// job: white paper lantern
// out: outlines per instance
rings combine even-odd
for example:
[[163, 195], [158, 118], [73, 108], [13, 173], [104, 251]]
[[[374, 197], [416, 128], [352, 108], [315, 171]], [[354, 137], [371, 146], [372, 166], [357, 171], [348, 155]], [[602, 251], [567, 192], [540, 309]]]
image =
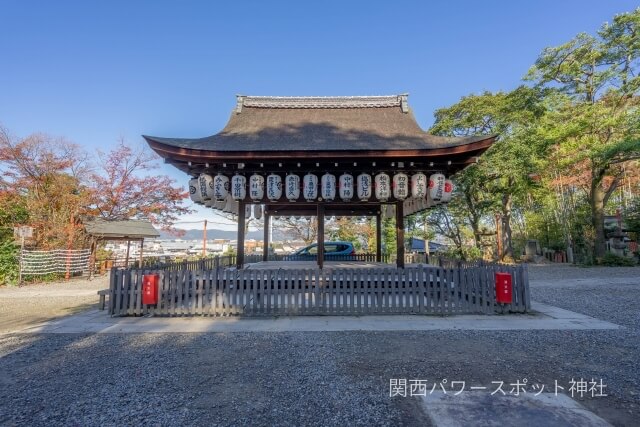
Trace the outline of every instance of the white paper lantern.
[[384, 202], [388, 200], [391, 195], [391, 184], [389, 175], [385, 173], [381, 173], [375, 176], [375, 192], [376, 198], [380, 201]]
[[308, 201], [312, 201], [316, 199], [318, 192], [317, 188], [318, 184], [318, 180], [317, 176], [309, 173], [310, 174], [305, 175], [303, 179], [303, 197]]
[[262, 217], [263, 210], [262, 209], [262, 205], [258, 204], [257, 204], [253, 206], [253, 216], [256, 220], [260, 220]]
[[204, 204], [205, 207], [213, 207], [215, 203], [215, 201], [211, 199], [209, 199], [205, 201]]
[[195, 203], [202, 204], [203, 200], [199, 189], [199, 180], [198, 178], [194, 178], [189, 180], [189, 192], [191, 201]]
[[245, 219], [247, 219], [251, 218], [252, 212], [252, 208], [250, 204], [246, 204], [245, 207]]
[[372, 179], [370, 174], [363, 173], [357, 176], [357, 197], [362, 201], [367, 201], [371, 197], [372, 191], [371, 189], [372, 185]]
[[223, 209], [225, 205], [226, 201], [215, 201], [213, 205], [213, 208], [219, 210], [223, 210]]
[[424, 173], [418, 172], [411, 177], [411, 193], [412, 197], [417, 198], [425, 198], [427, 191], [427, 178]]
[[393, 193], [394, 197], [398, 200], [402, 200], [406, 199], [409, 195], [410, 186], [408, 176], [404, 173], [401, 172], [394, 175], [393, 180]]
[[454, 191], [454, 186], [453, 182], [449, 179], [446, 179], [444, 185], [443, 194], [441, 200], [442, 203], [447, 203], [451, 200], [453, 189]]
[[221, 174], [217, 174], [213, 179], [212, 189], [214, 190], [212, 195], [214, 199], [219, 201], [226, 199], [228, 194], [230, 185], [229, 182], [229, 178]]
[[259, 201], [263, 199], [264, 195], [264, 177], [260, 175], [255, 174], [250, 177], [249, 182], [249, 192], [250, 198], [254, 201]]
[[267, 198], [272, 201], [276, 201], [280, 199], [282, 195], [282, 179], [279, 175], [273, 174], [267, 175], [267, 182], [266, 186], [267, 190]]
[[329, 173], [325, 173], [321, 179], [321, 197], [325, 200], [334, 200], [336, 195], [336, 179], [335, 175]]
[[198, 188], [201, 198], [203, 202], [211, 198], [211, 187], [213, 179], [210, 175], [203, 173], [199, 175], [198, 182]]
[[443, 191], [444, 193], [445, 176], [440, 173], [435, 173], [430, 176], [429, 181], [429, 191], [431, 198], [434, 202], [438, 202], [442, 199]]
[[354, 180], [352, 175], [345, 173], [340, 176], [339, 181], [339, 195], [342, 201], [347, 201], [351, 200], [354, 194]]
[[285, 194], [287, 199], [291, 202], [298, 200], [300, 196], [300, 176], [293, 174], [288, 174], [285, 179]]
[[246, 178], [242, 175], [237, 174], [232, 177], [231, 182], [231, 194], [234, 200], [244, 200], [246, 196]]

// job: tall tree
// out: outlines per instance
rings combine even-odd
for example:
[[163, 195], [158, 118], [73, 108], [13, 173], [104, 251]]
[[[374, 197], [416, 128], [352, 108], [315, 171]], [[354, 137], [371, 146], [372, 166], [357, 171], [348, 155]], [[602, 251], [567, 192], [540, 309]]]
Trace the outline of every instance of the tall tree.
[[605, 210], [609, 200], [623, 179], [623, 164], [640, 156], [640, 116], [638, 112], [640, 41], [640, 9], [616, 16], [611, 24], [604, 24], [596, 36], [582, 33], [563, 45], [544, 49], [526, 77], [541, 86], [560, 92], [556, 106], [549, 115], [548, 137], [557, 143], [556, 154], [563, 164], [586, 176], [592, 224], [595, 233], [594, 254], [597, 259], [603, 257], [606, 249], [604, 223]]

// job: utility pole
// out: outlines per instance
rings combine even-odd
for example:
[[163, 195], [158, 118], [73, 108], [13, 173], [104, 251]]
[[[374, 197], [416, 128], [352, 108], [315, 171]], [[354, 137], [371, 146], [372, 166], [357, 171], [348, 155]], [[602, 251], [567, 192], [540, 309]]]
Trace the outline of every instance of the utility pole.
[[203, 243], [202, 256], [203, 258], [206, 257], [206, 251], [207, 233], [207, 221], [205, 218], [204, 222], [203, 239]]

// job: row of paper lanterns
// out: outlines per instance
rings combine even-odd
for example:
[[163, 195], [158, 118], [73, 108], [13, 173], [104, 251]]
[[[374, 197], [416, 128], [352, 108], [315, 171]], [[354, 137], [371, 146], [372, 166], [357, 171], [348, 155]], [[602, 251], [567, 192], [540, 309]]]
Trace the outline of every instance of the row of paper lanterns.
[[[428, 193], [426, 198], [416, 198], [412, 197], [403, 201], [403, 207], [404, 217], [416, 213], [445, 202], [444, 201], [434, 202], [430, 197]], [[233, 199], [228, 195], [224, 201], [217, 201], [209, 200], [205, 202], [205, 205], [221, 211], [235, 215], [239, 215], [239, 202]], [[251, 216], [258, 220], [262, 218], [263, 212], [263, 206], [260, 204], [245, 204], [245, 216], [248, 220]], [[391, 218], [395, 217], [395, 206], [392, 204], [383, 204], [381, 207], [381, 214], [383, 218]]]
[[[228, 213], [235, 215], [239, 215], [239, 202], [228, 195], [225, 200], [219, 201], [215, 201], [211, 199], [204, 202], [204, 205], [223, 212]], [[245, 217], [248, 218], [252, 216], [256, 219], [260, 219], [263, 214], [263, 209], [262, 205], [258, 204], [245, 204]]]
[[344, 173], [337, 180], [335, 175], [326, 172], [319, 180], [317, 175], [309, 173], [302, 178], [295, 174], [287, 174], [283, 180], [280, 175], [270, 174], [266, 178], [258, 174], [251, 175], [248, 180], [244, 175], [236, 174], [230, 178], [220, 173], [214, 176], [204, 173], [189, 181], [190, 198], [196, 203], [204, 203], [208, 200], [223, 202], [228, 196], [237, 201], [244, 200], [248, 193], [251, 200], [255, 202], [261, 201], [265, 194], [270, 201], [279, 201], [282, 197], [291, 202], [299, 200], [301, 196], [308, 201], [315, 201], [320, 197], [326, 201], [333, 201], [338, 197], [343, 201], [349, 201], [355, 198], [361, 201], [367, 201], [373, 197], [379, 201], [386, 202], [393, 196], [397, 200], [430, 198], [434, 202], [448, 202], [451, 198], [453, 183], [441, 173], [435, 173], [427, 177], [424, 173], [418, 172], [409, 177], [406, 173], [398, 173], [391, 177], [383, 172], [373, 176], [363, 173], [355, 179], [352, 174]]

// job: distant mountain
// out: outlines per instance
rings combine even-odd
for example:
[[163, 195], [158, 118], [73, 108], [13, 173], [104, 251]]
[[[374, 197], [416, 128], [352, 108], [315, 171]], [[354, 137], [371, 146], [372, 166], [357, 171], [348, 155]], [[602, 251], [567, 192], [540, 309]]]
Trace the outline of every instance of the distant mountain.
[[[185, 240], [202, 240], [203, 236], [203, 229], [188, 229], [183, 236], [177, 237], [167, 232], [161, 230], [159, 231], [160, 235], [159, 239], [166, 240], [172, 240], [178, 238]], [[237, 240], [237, 231], [232, 231], [207, 228], [207, 240], [220, 239], [233, 240]], [[257, 231], [249, 231], [245, 239], [263, 240], [263, 233], [262, 229]], [[282, 240], [283, 236], [279, 231], [273, 230], [272, 240]]]

